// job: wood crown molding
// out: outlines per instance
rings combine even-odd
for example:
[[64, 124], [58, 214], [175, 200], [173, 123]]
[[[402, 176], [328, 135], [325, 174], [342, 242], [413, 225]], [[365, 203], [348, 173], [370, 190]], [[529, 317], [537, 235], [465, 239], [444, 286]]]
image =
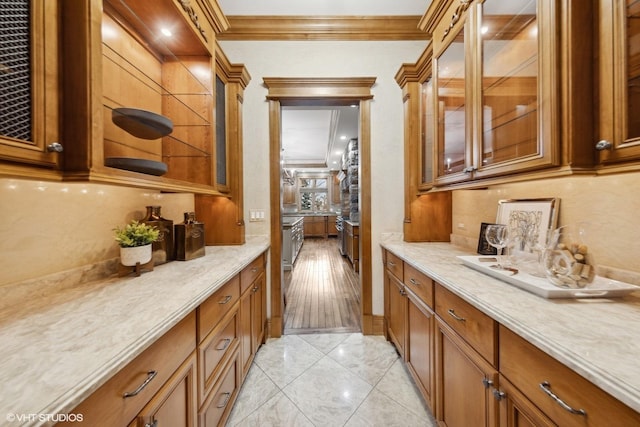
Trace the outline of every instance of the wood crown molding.
[[432, 60], [433, 46], [430, 41], [426, 48], [423, 52], [418, 60], [414, 64], [410, 63], [403, 63], [395, 75], [395, 80], [401, 88], [410, 82], [416, 82], [421, 83], [425, 82], [432, 72]]
[[430, 39], [433, 34], [433, 32], [436, 26], [443, 18], [448, 9], [454, 0], [434, 0], [420, 20], [418, 24], [418, 28], [426, 33]]
[[238, 83], [244, 91], [251, 79], [250, 75], [244, 64], [235, 64], [230, 62], [221, 47], [216, 40], [216, 47], [215, 51], [216, 55], [216, 74], [222, 74], [226, 82]]
[[219, 40], [326, 40], [364, 41], [379, 40], [427, 40], [429, 36], [418, 28], [420, 16], [401, 15], [395, 16], [303, 16], [245, 15], [227, 17], [230, 24], [229, 30], [216, 34]]
[[374, 97], [369, 91], [376, 81], [376, 77], [336, 78], [295, 78], [263, 77], [264, 85], [270, 90], [267, 99], [273, 100], [284, 98], [314, 99], [319, 98], [331, 98], [333, 102], [339, 99], [370, 99]]

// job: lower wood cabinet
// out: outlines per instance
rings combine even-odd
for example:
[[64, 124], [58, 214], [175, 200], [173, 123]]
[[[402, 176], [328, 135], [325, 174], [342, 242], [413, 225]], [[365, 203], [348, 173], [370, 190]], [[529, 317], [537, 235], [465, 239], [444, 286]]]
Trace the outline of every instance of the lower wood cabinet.
[[391, 252], [383, 251], [384, 277], [384, 313], [386, 338], [392, 342], [403, 359], [426, 403], [431, 407], [439, 427], [551, 427], [640, 426], [640, 414], [610, 395], [582, 376], [536, 347], [445, 287], [437, 283]]
[[197, 366], [195, 353], [189, 357], [131, 423], [128, 427], [168, 426], [175, 427], [187, 427], [195, 425], [197, 416], [196, 407], [196, 372]]
[[[230, 279], [186, 317], [121, 370], [72, 411], [82, 415], [84, 424], [94, 427], [160, 427], [164, 426], [179, 427], [195, 426], [208, 427], [224, 425], [228, 417], [244, 378], [259, 347], [265, 341], [266, 325], [265, 253], [252, 262], [239, 274]], [[60, 423], [70, 426], [74, 423]]]
[[436, 398], [435, 416], [440, 426], [455, 427], [471, 427], [498, 426], [498, 403], [493, 395], [491, 386], [497, 383], [498, 377], [498, 371], [482, 357], [451, 328], [444, 321], [438, 317], [436, 321], [436, 388], [435, 392]]
[[[520, 395], [524, 397], [526, 405], [534, 405], [552, 422], [557, 425], [570, 427], [575, 426], [640, 426], [640, 414], [605, 392], [583, 377], [540, 350], [505, 327], [500, 326], [500, 370], [502, 375], [521, 392]], [[513, 399], [508, 390], [504, 390], [501, 383], [501, 389], [507, 398]]]
[[435, 316], [433, 311], [409, 290], [407, 292], [407, 328], [405, 348], [405, 360], [409, 370], [424, 398], [427, 403], [431, 408], [435, 408], [434, 395], [434, 390], [435, 380], [434, 371], [435, 367], [434, 358], [434, 338]]
[[346, 236], [346, 248], [347, 256], [353, 267], [356, 272], [360, 271], [359, 270], [359, 226], [351, 223], [350, 221], [344, 221], [344, 228]]
[[[154, 399], [164, 400], [170, 397], [171, 403], [178, 399], [177, 395], [171, 396], [174, 382], [180, 383], [189, 373], [182, 375], [181, 367], [187, 358], [191, 358], [196, 346], [196, 315], [192, 312], [92, 394], [71, 412], [83, 415], [83, 424], [93, 426], [127, 426], [136, 422], [143, 409], [148, 408], [153, 417], [153, 409], [148, 407]], [[186, 395], [184, 402], [194, 406], [187, 407], [186, 411], [195, 410], [195, 395]], [[193, 385], [192, 379], [185, 379], [187, 386], [190, 380]], [[73, 426], [75, 423], [59, 424]], [[188, 387], [183, 391], [187, 393]]]
[[227, 418], [231, 410], [240, 388], [241, 382], [241, 368], [239, 358], [239, 352], [236, 351], [225, 367], [219, 380], [203, 405], [199, 415], [199, 427], [213, 427], [223, 425]]

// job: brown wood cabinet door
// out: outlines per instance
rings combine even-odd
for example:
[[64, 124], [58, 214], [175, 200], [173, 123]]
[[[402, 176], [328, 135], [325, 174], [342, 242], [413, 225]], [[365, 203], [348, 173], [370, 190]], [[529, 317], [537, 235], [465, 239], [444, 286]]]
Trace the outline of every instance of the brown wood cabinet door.
[[240, 302], [240, 357], [242, 369], [242, 377], [244, 377], [248, 371], [252, 357], [251, 342], [252, 344], [251, 328], [252, 324], [251, 313], [252, 289], [248, 289], [242, 296]]
[[425, 400], [431, 408], [435, 408], [434, 401], [433, 389], [434, 379], [434, 356], [433, 341], [435, 317], [433, 312], [411, 292], [407, 291], [408, 299], [406, 358], [407, 365], [413, 377]]
[[11, 12], [3, 13], [0, 25], [12, 36], [3, 40], [3, 47], [0, 51], [0, 64], [6, 64], [1, 67], [0, 94], [0, 160], [32, 164], [40, 166], [57, 167], [60, 155], [56, 148], [63, 148], [63, 142], [60, 138], [60, 80], [59, 63], [60, 39], [59, 41], [61, 7], [58, 0], [38, 1], [22, 0], [14, 3]]
[[255, 354], [262, 343], [265, 335], [265, 330], [266, 308], [264, 303], [265, 301], [265, 275], [261, 274], [255, 281], [251, 290], [251, 318], [251, 349], [253, 356]]
[[516, 388], [501, 375], [500, 378], [500, 390], [499, 394], [500, 410], [500, 427], [552, 427], [556, 425], [548, 418]]
[[640, 8], [639, 2], [627, 1], [598, 0], [600, 23], [599, 44], [599, 108], [597, 112], [600, 118], [596, 149], [600, 151], [600, 163], [607, 164], [640, 159], [640, 91], [640, 52], [638, 48]]
[[197, 414], [196, 399], [196, 357], [194, 352], [174, 374], [171, 378], [144, 408], [130, 425], [138, 427], [155, 426], [188, 427], [195, 427]]
[[397, 350], [404, 359], [405, 351], [405, 336], [407, 305], [407, 299], [403, 284], [392, 275], [387, 272], [386, 279], [388, 288], [389, 302], [389, 318], [388, 333], [391, 340], [395, 345]]
[[454, 427], [496, 427], [498, 423], [498, 402], [494, 397], [492, 391], [498, 380], [497, 370], [489, 364], [467, 344], [450, 328], [437, 317], [436, 327], [436, 418], [441, 426]]

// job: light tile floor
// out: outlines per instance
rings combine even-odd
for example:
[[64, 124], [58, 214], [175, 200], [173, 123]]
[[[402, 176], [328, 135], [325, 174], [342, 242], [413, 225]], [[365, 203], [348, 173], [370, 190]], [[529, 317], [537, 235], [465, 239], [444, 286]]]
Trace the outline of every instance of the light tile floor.
[[424, 403], [408, 372], [391, 344], [380, 336], [364, 336], [359, 333], [347, 334], [320, 334], [286, 335], [278, 339], [271, 339], [259, 349], [226, 426], [261, 426], [287, 427], [310, 426], [322, 427], [401, 426], [435, 427], [436, 423]]

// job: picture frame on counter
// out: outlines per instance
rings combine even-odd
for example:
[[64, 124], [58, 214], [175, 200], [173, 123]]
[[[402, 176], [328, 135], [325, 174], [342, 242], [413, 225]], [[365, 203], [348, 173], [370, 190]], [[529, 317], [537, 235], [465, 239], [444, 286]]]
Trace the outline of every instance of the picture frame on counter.
[[486, 230], [487, 226], [493, 223], [488, 223], [482, 222], [480, 226], [480, 230], [478, 242], [477, 253], [481, 255], [497, 255], [497, 249], [489, 244], [486, 237]]
[[520, 237], [533, 237], [537, 246], [542, 248], [546, 247], [548, 236], [557, 226], [558, 211], [560, 198], [535, 198], [533, 199], [507, 199], [499, 201], [497, 214], [496, 223], [507, 225], [512, 233], [516, 233]]

